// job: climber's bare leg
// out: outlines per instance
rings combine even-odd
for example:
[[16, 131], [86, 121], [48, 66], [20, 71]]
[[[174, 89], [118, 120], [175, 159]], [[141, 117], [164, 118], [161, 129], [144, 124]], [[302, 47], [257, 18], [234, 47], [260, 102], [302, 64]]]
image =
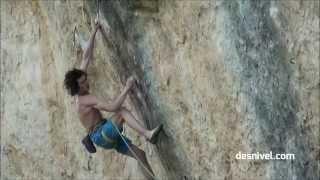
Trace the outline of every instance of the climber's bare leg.
[[142, 126], [138, 120], [134, 117], [130, 111], [123, 107], [116, 113], [115, 117], [117, 118], [115, 118], [117, 122], [115, 122], [119, 125], [122, 125], [125, 121], [128, 125], [130, 127], [148, 139], [150, 139], [153, 133], [153, 130], [148, 130]]
[[[128, 154], [124, 154], [131, 157], [137, 160], [137, 161], [141, 161], [145, 167], [146, 168], [148, 169], [150, 173], [154, 176], [154, 173], [151, 167], [148, 162], [146, 157], [146, 153], [142, 150], [133, 144], [130, 147], [135, 154], [136, 154], [137, 158], [135, 156], [129, 149], [127, 153]], [[148, 175], [149, 177], [150, 175], [144, 168], [143, 166], [142, 168], [146, 175], [147, 173]], [[137, 159], [138, 158], [140, 159]]]
[[[157, 127], [151, 130], [146, 129], [133, 115], [130, 111], [123, 107], [121, 107], [112, 118], [114, 123], [116, 123], [118, 126], [122, 127], [122, 126], [125, 121], [128, 125], [130, 127], [136, 131], [141, 135], [145, 137], [148, 140], [152, 140], [150, 139], [155, 136], [152, 135], [157, 135], [161, 129], [159, 129], [160, 126]], [[153, 143], [152, 141], [151, 143]]]

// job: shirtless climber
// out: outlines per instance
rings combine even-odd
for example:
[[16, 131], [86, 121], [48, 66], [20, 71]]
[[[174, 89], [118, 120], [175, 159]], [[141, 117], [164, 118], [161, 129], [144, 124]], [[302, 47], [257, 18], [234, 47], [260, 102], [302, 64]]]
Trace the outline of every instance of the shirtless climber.
[[[93, 143], [105, 149], [114, 149], [120, 153], [134, 158], [142, 162], [145, 167], [154, 175], [152, 170], [147, 160], [145, 152], [132, 143], [128, 138], [118, 133], [118, 130], [122, 131], [124, 122], [130, 127], [146, 138], [150, 142], [154, 144], [156, 143], [157, 138], [162, 126], [157, 127], [152, 130], [147, 130], [132, 114], [129, 110], [122, 106], [129, 91], [135, 83], [135, 79], [131, 77], [127, 79], [125, 86], [113, 102], [107, 102], [102, 99], [100, 99], [89, 93], [89, 86], [86, 73], [88, 65], [93, 58], [94, 44], [96, 34], [99, 29], [101, 33], [106, 33], [98, 21], [97, 22], [86, 47], [84, 48], [83, 57], [80, 69], [74, 69], [67, 72], [65, 76], [64, 84], [70, 95], [76, 97], [76, 106], [79, 117], [82, 124], [88, 131], [88, 136], [82, 141], [84, 143]], [[110, 118], [106, 119], [102, 117], [101, 111], [114, 112], [114, 115]], [[128, 149], [127, 143], [132, 150], [137, 155], [135, 155]], [[126, 143], [122, 140], [125, 139]], [[95, 147], [93, 146], [95, 153]]]

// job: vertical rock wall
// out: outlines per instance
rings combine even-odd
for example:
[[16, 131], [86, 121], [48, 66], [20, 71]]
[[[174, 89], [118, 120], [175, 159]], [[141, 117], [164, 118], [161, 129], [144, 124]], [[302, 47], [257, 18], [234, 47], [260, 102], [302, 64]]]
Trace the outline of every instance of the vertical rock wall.
[[[160, 179], [273, 179], [318, 179], [320, 151], [319, 138], [319, 89], [319, 1], [305, 1], [294, 0], [286, 1], [220, 0], [178, 1], [161, 0], [112, 1], [102, 0], [100, 4], [100, 16], [102, 23], [106, 20], [110, 23], [111, 33], [107, 40], [98, 32], [96, 43], [95, 60], [89, 68], [91, 91], [101, 98], [110, 99], [116, 96], [129, 75], [135, 76], [140, 80], [126, 104], [149, 129], [163, 122], [165, 129], [157, 146], [151, 145], [127, 127], [125, 132], [134, 142], [145, 150], [155, 172]], [[80, 36], [87, 40], [97, 11], [97, 1], [75, 1], [71, 0], [39, 1], [24, 0], [1, 1], [1, 179], [117, 179], [145, 179], [136, 162], [111, 151], [98, 150], [94, 155], [87, 154], [79, 142], [86, 131], [81, 127], [73, 106], [74, 102], [63, 88], [64, 72], [73, 67], [79, 67], [81, 54], [74, 38], [73, 30], [76, 25]], [[234, 157], [239, 151], [246, 153], [295, 153], [296, 160], [238, 160]]]

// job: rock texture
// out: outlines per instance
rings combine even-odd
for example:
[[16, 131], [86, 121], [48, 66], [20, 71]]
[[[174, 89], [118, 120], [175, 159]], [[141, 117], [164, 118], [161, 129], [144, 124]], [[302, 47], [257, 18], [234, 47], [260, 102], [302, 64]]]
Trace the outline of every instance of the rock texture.
[[[166, 130], [161, 135], [159, 144], [155, 146], [149, 144], [129, 128], [124, 131], [134, 142], [145, 150], [158, 179], [271, 180], [314, 180], [319, 179], [320, 142], [319, 127], [320, 116], [319, 41], [319, 1], [311, 0], [256, 1], [252, 0], [204, 0], [192, 1], [170, 0], [100, 0], [100, 18], [103, 23], [107, 20], [111, 28], [110, 37], [106, 38], [98, 33], [96, 41], [95, 60], [89, 68], [91, 92], [102, 98], [110, 99], [116, 96], [129, 75], [135, 75], [139, 82], [125, 105], [150, 128], [162, 123]], [[73, 32], [76, 25], [81, 38], [87, 39], [92, 28], [99, 1], [63, 0], [48, 1], [44, 0], [2, 0], [1, 5], [1, 179], [145, 179], [136, 161], [110, 151], [99, 149], [93, 156], [87, 153], [79, 142], [86, 132], [80, 124], [73, 106], [74, 102], [63, 88], [64, 73], [73, 67], [79, 67], [81, 52]], [[239, 160], [234, 157], [240, 151], [246, 153], [295, 153], [296, 160]]]

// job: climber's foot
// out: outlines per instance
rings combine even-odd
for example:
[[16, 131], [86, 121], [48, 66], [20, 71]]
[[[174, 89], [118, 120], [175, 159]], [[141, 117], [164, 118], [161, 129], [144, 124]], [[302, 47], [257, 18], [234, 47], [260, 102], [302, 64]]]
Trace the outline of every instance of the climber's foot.
[[158, 137], [163, 127], [162, 123], [161, 125], [160, 125], [152, 130], [152, 132], [151, 136], [148, 140], [150, 143], [155, 144], [157, 143]]

